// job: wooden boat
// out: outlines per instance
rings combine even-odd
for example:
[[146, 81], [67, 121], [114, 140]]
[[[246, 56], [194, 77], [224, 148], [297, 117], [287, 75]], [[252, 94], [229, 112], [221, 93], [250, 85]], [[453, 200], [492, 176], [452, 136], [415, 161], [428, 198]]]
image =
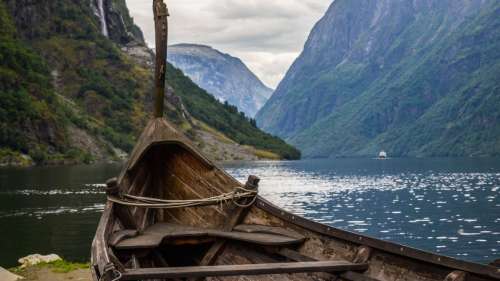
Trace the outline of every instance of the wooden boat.
[[[201, 154], [187, 138], [161, 117], [164, 81], [164, 56], [159, 52], [157, 63], [157, 94], [155, 118], [149, 122], [119, 177], [107, 182], [108, 199], [93, 242], [91, 252], [91, 270], [94, 281], [133, 280], [267, 280], [293, 281], [308, 280], [396, 281], [405, 280], [431, 281], [500, 280], [500, 270], [495, 266], [472, 263], [415, 249], [338, 229], [302, 218], [277, 207], [257, 194], [259, 179], [251, 175], [246, 184], [241, 184]], [[157, 24], [157, 32], [162, 38], [166, 38], [166, 8], [161, 0], [155, 0], [155, 17]], [[157, 51], [166, 49], [166, 40], [157, 40]]]

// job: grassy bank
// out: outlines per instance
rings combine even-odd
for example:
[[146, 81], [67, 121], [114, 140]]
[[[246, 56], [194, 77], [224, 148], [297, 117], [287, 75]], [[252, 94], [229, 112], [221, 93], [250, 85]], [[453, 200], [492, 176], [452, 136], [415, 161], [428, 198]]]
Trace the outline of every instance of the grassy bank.
[[23, 268], [21, 267], [10, 268], [9, 271], [17, 275], [24, 277], [26, 281], [50, 281], [69, 280], [90, 281], [92, 280], [89, 268], [90, 268], [90, 263], [76, 263], [63, 260], [47, 263], [42, 263], [32, 266]]

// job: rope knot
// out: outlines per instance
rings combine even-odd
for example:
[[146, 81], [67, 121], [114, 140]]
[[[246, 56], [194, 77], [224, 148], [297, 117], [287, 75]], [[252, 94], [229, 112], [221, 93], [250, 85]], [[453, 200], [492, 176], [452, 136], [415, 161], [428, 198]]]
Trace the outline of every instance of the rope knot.
[[253, 205], [257, 199], [258, 191], [258, 184], [260, 179], [254, 176], [250, 176], [248, 182], [243, 186], [237, 186], [230, 192], [207, 198], [174, 200], [169, 200], [132, 195], [121, 193], [116, 180], [113, 179], [108, 182], [106, 192], [108, 196], [108, 200], [117, 204], [134, 207], [157, 209], [169, 209], [206, 206], [213, 205], [221, 205], [227, 202], [232, 202], [237, 206], [243, 208], [247, 208]]
[[[258, 192], [258, 185], [260, 181], [261, 180], [257, 177], [253, 175], [249, 176], [247, 181], [244, 187], [238, 187], [234, 190], [232, 202], [237, 206], [243, 208], [247, 208], [253, 205], [255, 202], [257, 198]], [[240, 195], [240, 198], [243, 198], [244, 202], [240, 203], [235, 199], [236, 195]], [[248, 198], [253, 198], [249, 201]]]

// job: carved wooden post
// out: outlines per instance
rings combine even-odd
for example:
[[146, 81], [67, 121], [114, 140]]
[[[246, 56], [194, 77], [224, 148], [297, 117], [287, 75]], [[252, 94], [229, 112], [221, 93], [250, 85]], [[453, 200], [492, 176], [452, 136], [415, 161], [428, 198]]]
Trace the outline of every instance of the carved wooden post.
[[117, 177], [109, 179], [106, 183], [106, 194], [109, 196], [118, 196], [120, 191], [118, 184], [118, 180]]
[[[228, 210], [227, 212], [230, 217], [227, 218], [224, 225], [222, 229], [225, 231], [232, 231], [235, 226], [243, 221], [248, 213], [250, 208], [241, 208], [233, 204]], [[202, 266], [212, 265], [216, 260], [218, 256], [222, 251], [224, 249], [226, 240], [219, 240], [221, 241], [216, 241], [206, 253], [199, 264]], [[257, 190], [260, 179], [256, 176], [250, 175], [245, 185], [245, 188], [251, 190]], [[203, 278], [197, 278], [192, 280], [198, 281], [203, 280]], [[244, 204], [248, 202], [242, 203]]]
[[159, 118], [163, 117], [164, 100], [165, 92], [166, 61], [167, 53], [168, 31], [168, 17], [169, 15], [167, 5], [161, 0], [154, 0], [153, 5], [155, 25], [156, 51], [155, 80], [155, 104], [154, 117]]

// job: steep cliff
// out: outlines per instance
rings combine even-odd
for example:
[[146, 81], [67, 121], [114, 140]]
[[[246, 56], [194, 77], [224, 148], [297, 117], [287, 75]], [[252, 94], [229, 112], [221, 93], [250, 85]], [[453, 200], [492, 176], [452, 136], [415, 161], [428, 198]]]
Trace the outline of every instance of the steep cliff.
[[313, 29], [301, 55], [294, 63], [272, 97], [257, 116], [258, 124], [267, 131], [286, 138], [303, 150], [306, 157], [323, 157], [373, 155], [385, 148], [391, 155], [406, 156], [477, 156], [498, 155], [500, 151], [500, 112], [494, 108], [499, 108], [500, 46], [500, 5], [498, 1], [442, 0], [393, 1], [387, 0], [336, 0]]
[[[141, 33], [129, 16], [124, 0], [83, 1], [75, 0], [2, 0], [0, 4], [1, 42], [0, 59], [0, 164], [28, 164], [33, 161], [40, 164], [88, 162], [120, 158], [130, 151], [149, 116], [152, 106], [152, 63], [154, 54], [144, 44]], [[194, 84], [179, 71], [169, 65], [168, 90], [166, 115], [206, 152], [217, 160], [240, 159], [255, 159], [264, 155], [281, 158], [293, 158], [300, 154], [292, 147], [283, 142], [260, 131], [230, 106], [224, 106]], [[209, 113], [212, 119], [204, 120], [199, 116], [200, 107], [217, 110]], [[221, 133], [222, 128], [226, 130], [227, 134]]]
[[169, 47], [168, 61], [181, 70], [195, 82], [199, 86], [216, 97], [219, 101], [228, 103], [234, 105], [248, 116], [253, 118], [257, 112], [265, 103], [272, 94], [272, 90], [264, 85], [255, 74], [251, 72], [245, 64], [239, 59], [223, 53], [208, 46], [189, 44], [180, 44]]

